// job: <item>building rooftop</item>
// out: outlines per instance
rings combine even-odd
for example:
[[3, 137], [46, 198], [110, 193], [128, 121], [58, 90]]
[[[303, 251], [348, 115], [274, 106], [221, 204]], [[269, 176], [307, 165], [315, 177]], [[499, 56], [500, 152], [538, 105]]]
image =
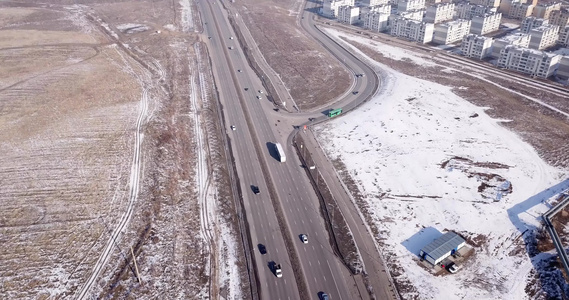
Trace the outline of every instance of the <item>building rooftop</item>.
[[456, 20], [455, 20], [443, 23], [437, 24], [437, 26], [443, 27], [460, 26], [465, 23], [470, 22], [471, 22], [470, 20], [458, 19]]
[[550, 24], [544, 24], [540, 26], [535, 28], [531, 29], [531, 31], [543, 32], [556, 29], [554, 28], [559, 26], [551, 24]]
[[517, 32], [519, 33], [515, 33], [496, 39], [498, 40], [506, 42], [511, 42], [522, 39], [522, 38], [526, 38], [530, 35], [525, 33]]
[[453, 232], [448, 232], [443, 235], [432, 242], [423, 248], [422, 251], [426, 253], [430, 256], [436, 260], [456, 248], [461, 244], [465, 242], [465, 240], [457, 234]]
[[506, 50], [513, 51], [517, 52], [528, 53], [538, 56], [546, 57], [551, 58], [557, 56], [559, 56], [559, 54], [533, 49], [522, 47], [515, 45], [507, 45], [504, 49]]

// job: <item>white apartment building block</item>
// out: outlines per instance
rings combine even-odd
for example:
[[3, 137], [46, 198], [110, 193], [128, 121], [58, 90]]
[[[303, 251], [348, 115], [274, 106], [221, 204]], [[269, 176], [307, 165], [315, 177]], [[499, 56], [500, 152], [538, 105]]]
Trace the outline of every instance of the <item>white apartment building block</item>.
[[467, 34], [463, 39], [461, 45], [461, 50], [463, 55], [467, 57], [479, 59], [483, 59], [491, 55], [492, 51], [493, 38], [489, 37], [480, 36], [475, 34]]
[[424, 9], [425, 7], [425, 0], [399, 0], [397, 4], [397, 11], [400, 12], [416, 10]]
[[390, 14], [386, 13], [378, 12], [371, 12], [366, 14], [362, 17], [364, 22], [364, 28], [368, 29], [373, 31], [380, 32], [384, 31], [388, 29], [389, 19]]
[[482, 15], [489, 13], [496, 13], [497, 9], [493, 7], [484, 6], [480, 5], [475, 5], [465, 2], [461, 2], [455, 5], [455, 9], [454, 18], [457, 19], [463, 19], [470, 20], [473, 16]]
[[401, 17], [391, 18], [390, 30], [390, 34], [393, 36], [402, 37], [414, 41], [421, 43], [427, 43], [432, 41], [434, 28], [434, 24], [409, 19]]
[[425, 10], [412, 10], [414, 11], [409, 11], [399, 12], [390, 15], [390, 23], [392, 19], [394, 19], [400, 17], [412, 20], [421, 21], [423, 20], [423, 15], [424, 17]]
[[501, 50], [503, 50], [506, 46], [511, 45], [520, 46], [518, 47], [526, 48], [529, 46], [530, 38], [530, 34], [520, 33], [515, 33], [494, 40], [492, 47], [492, 57], [498, 59], [500, 56]]
[[514, 19], [522, 19], [531, 15], [533, 11], [534, 5], [526, 3], [512, 3], [512, 4], [508, 13], [508, 17]]
[[436, 24], [442, 22], [452, 20], [454, 15], [455, 5], [454, 3], [442, 3], [431, 6], [427, 7], [425, 17], [423, 20], [425, 22], [432, 23]]
[[547, 78], [554, 74], [562, 57], [561, 55], [546, 52], [537, 50], [518, 47], [519, 46], [510, 45], [502, 49], [498, 63], [498, 67], [505, 68], [511, 70], [513, 70], [541, 78]]
[[565, 26], [561, 31], [560, 29], [558, 42], [559, 43], [566, 47], [569, 46], [569, 26]]
[[471, 0], [469, 4], [478, 5], [489, 7], [499, 7], [500, 3], [500, 0]]
[[569, 56], [562, 56], [561, 60], [559, 62], [558, 68], [556, 74], [557, 77], [567, 80], [566, 85], [569, 84]]
[[456, 20], [436, 25], [435, 24], [435, 28], [433, 38], [433, 42], [438, 44], [442, 44], [444, 45], [453, 43], [461, 40], [469, 33], [471, 24], [471, 20]]
[[537, 4], [533, 9], [532, 16], [539, 18], [548, 19], [549, 19], [551, 12], [562, 9], [561, 8], [561, 3], [553, 3], [549, 4]]
[[484, 35], [498, 30], [500, 26], [502, 15], [501, 13], [497, 13], [493, 14], [487, 14], [479, 16], [474, 16], [471, 21], [470, 33], [481, 35]]
[[360, 7], [350, 6], [339, 6], [337, 10], [337, 20], [340, 22], [351, 24], [357, 23], [359, 21], [360, 11]]
[[565, 26], [569, 25], [569, 9], [561, 9], [563, 10], [559, 10], [551, 12], [549, 20], [549, 24], [556, 25], [560, 27], [560, 28], [564, 28]]
[[548, 20], [531, 16], [530, 17], [526, 17], [521, 23], [520, 27], [520, 31], [523, 33], [529, 33], [529, 31], [535, 28], [539, 27], [543, 25], [548, 24]]
[[338, 7], [343, 6], [354, 6], [355, 2], [355, 0], [323, 0], [323, 5], [322, 14], [327, 17], [334, 18], [336, 18], [337, 14], [337, 11]]
[[530, 39], [529, 48], [540, 50], [545, 49], [554, 45], [558, 39], [559, 35], [559, 26], [547, 24], [533, 29], [529, 31]]

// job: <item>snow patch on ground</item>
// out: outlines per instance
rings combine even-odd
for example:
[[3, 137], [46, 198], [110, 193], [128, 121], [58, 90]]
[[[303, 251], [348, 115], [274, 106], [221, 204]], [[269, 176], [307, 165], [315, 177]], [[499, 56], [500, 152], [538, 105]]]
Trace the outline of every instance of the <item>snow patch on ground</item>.
[[[523, 239], [517, 239], [523, 230], [539, 225], [538, 217], [549, 208], [546, 200], [558, 191], [545, 191], [564, 179], [563, 172], [546, 164], [531, 146], [521, 140], [519, 136], [501, 126], [499, 121], [490, 118], [482, 107], [478, 107], [452, 93], [451, 88], [436, 83], [410, 77], [377, 63], [384, 71], [380, 76], [382, 88], [379, 94], [354, 112], [314, 129], [331, 159], [341, 158], [358, 183], [373, 214], [375, 224], [381, 231], [386, 244], [384, 252], [395, 254], [394, 261], [405, 270], [397, 279], [410, 281], [417, 292], [403, 292], [404, 298], [416, 296], [420, 299], [523, 299], [527, 297], [524, 290], [526, 281], [533, 266], [524, 249]], [[431, 242], [432, 238], [421, 238], [417, 234], [424, 228], [440, 232], [452, 230], [471, 237], [482, 236], [485, 240], [456, 275], [434, 276], [418, 264], [417, 249]], [[396, 59], [409, 59], [419, 64], [430, 63], [401, 49], [377, 44], [366, 39], [353, 37], [357, 42], [369, 44], [384, 55]], [[479, 189], [487, 175], [501, 176], [511, 184], [512, 192], [497, 197], [497, 192], [480, 193]], [[453, 158], [462, 158], [470, 161], [465, 168], [450, 167], [443, 164]], [[329, 34], [339, 37], [340, 32], [327, 30]], [[416, 247], [407, 247], [411, 237]], [[513, 249], [520, 248], [519, 254], [512, 254]], [[348, 44], [341, 42], [347, 47], [358, 51]]]
[[177, 27], [175, 25], [171, 24], [165, 24], [167, 25], [162, 26], [166, 29], [170, 31], [177, 31]]
[[193, 16], [192, 5], [190, 0], [180, 0], [180, 4], [182, 9], [182, 11], [181, 15], [182, 19], [181, 23], [183, 32], [187, 32], [194, 31], [194, 23]]
[[148, 25], [127, 23], [128, 24], [120, 24], [115, 27], [123, 33], [127, 34], [141, 32], [147, 31], [151, 28], [147, 26]]

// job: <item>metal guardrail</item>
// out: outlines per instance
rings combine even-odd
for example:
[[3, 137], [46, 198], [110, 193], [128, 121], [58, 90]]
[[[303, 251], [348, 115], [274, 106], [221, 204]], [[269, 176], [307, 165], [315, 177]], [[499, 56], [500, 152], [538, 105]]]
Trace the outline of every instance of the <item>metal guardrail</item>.
[[542, 217], [544, 221], [547, 230], [551, 237], [557, 252], [558, 253], [564, 268], [567, 275], [569, 275], [569, 259], [562, 243], [551, 221], [551, 217], [555, 216], [555, 215], [569, 204], [569, 194], [564, 194], [564, 199], [558, 204], [545, 213]]

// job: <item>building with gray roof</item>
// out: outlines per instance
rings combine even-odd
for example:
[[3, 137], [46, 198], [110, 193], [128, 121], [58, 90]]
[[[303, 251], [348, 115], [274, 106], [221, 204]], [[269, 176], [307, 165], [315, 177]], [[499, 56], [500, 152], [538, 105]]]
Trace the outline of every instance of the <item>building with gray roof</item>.
[[448, 232], [446, 233], [429, 244], [422, 249], [421, 250], [419, 256], [434, 265], [436, 265], [443, 261], [444, 259], [453, 254], [461, 248], [466, 245], [465, 240], [457, 234], [453, 232]]

